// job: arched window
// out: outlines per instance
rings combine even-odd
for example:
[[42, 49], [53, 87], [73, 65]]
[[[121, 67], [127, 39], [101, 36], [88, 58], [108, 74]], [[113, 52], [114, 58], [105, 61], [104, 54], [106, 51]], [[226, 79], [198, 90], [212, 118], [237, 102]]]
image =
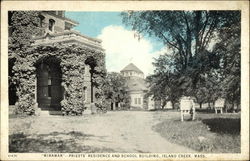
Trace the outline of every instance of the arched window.
[[51, 19], [49, 19], [49, 29], [50, 31], [54, 31], [55, 20]]
[[44, 22], [45, 17], [41, 15], [39, 15], [39, 27], [43, 27], [43, 22], [44, 24], [43, 20]]

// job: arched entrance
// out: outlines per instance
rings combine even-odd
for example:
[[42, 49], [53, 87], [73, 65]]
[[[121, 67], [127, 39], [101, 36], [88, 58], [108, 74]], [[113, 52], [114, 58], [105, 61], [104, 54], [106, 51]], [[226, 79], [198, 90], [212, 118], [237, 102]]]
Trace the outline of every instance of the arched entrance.
[[39, 107], [43, 110], [47, 110], [51, 111], [56, 110], [61, 110], [61, 108], [60, 103], [63, 98], [63, 89], [61, 85], [62, 78], [62, 74], [60, 66], [60, 62], [58, 59], [51, 57], [53, 58], [47, 58], [40, 61], [37, 65], [37, 99], [38, 107]]
[[94, 68], [96, 67], [96, 60], [92, 57], [88, 57], [85, 61], [85, 80], [86, 80], [85, 84], [87, 88], [86, 88], [88, 91], [87, 90], [88, 96], [86, 99], [88, 99], [88, 97], [90, 97], [90, 101], [86, 101], [92, 103], [95, 101], [94, 92], [95, 94], [94, 90], [95, 91], [94, 87], [95, 85], [93, 81], [93, 75], [95, 72]]

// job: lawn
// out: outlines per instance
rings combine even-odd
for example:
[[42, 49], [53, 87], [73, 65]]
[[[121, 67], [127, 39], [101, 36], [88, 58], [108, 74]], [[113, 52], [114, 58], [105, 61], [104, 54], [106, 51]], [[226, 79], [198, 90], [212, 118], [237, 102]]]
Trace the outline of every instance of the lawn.
[[86, 117], [82, 116], [70, 116], [66, 117], [60, 116], [50, 116], [46, 117], [32, 116], [10, 115], [9, 140], [9, 152], [14, 153], [68, 153], [66, 152], [75, 153], [91, 153], [95, 152], [99, 153], [106, 152], [115, 152], [114, 150], [109, 148], [103, 147], [99, 147], [87, 145], [84, 143], [94, 138], [102, 139], [96, 136], [89, 134], [82, 130], [82, 128], [80, 127], [83, 122], [88, 122], [88, 119], [93, 117], [91, 114]]
[[178, 112], [166, 111], [158, 111], [155, 115], [155, 117], [159, 118], [159, 123], [153, 126], [153, 130], [157, 131], [158, 133], [169, 141], [173, 143], [185, 146], [195, 150], [199, 152], [222, 153], [240, 153], [240, 114], [217, 114], [197, 112], [197, 116], [195, 121], [190, 121], [187, 115], [185, 122], [180, 122], [180, 115]]
[[76, 142], [81, 139], [83, 140], [86, 139], [91, 136], [75, 131], [70, 131], [72, 132], [64, 133], [60, 133], [56, 132], [48, 134], [42, 134], [34, 136], [35, 135], [27, 135], [23, 133], [19, 133], [10, 135], [9, 138], [9, 150], [11, 154], [12, 152], [25, 153], [65, 153], [69, 152], [74, 153], [79, 153], [83, 152], [88, 153], [99, 152], [97, 153], [108, 152], [115, 152], [111, 149], [107, 148], [101, 148], [90, 146], [84, 145], [80, 145]]
[[118, 111], [95, 115], [85, 114], [82, 116], [26, 116], [10, 115], [9, 120], [9, 151], [22, 153], [27, 152], [35, 153], [39, 152], [62, 153], [68, 152], [73, 153], [82, 153], [135, 152], [185, 152], [194, 151], [208, 153], [240, 153], [240, 114], [217, 114], [212, 113], [198, 112], [195, 121], [189, 121], [187, 116], [184, 122], [180, 122], [180, 112], [171, 111]]

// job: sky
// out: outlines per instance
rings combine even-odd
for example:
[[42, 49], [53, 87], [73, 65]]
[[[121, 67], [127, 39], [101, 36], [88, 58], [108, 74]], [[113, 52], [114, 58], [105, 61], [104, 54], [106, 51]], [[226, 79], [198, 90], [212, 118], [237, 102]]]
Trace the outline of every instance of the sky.
[[130, 27], [126, 26], [122, 23], [122, 17], [120, 16], [120, 12], [66, 12], [66, 17], [67, 17], [79, 22], [79, 25], [73, 29], [79, 31], [83, 34], [92, 37], [97, 38], [102, 40], [102, 46], [105, 50], [106, 58], [106, 67], [109, 72], [120, 72], [124, 67], [130, 63], [134, 63], [137, 67], [143, 71], [146, 76], [153, 73], [153, 67], [152, 63], [154, 58], [156, 58], [165, 52], [167, 52], [167, 48], [159, 41], [155, 38], [144, 36], [138, 40], [138, 38], [134, 36], [136, 31], [132, 31]]

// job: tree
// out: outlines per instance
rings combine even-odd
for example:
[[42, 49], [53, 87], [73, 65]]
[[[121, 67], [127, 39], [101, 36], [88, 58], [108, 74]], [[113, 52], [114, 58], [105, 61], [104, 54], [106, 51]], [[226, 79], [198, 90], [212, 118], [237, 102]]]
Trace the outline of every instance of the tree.
[[150, 88], [149, 91], [147, 95], [151, 96], [152, 95], [155, 100], [161, 100], [162, 102], [162, 107], [163, 109], [166, 104], [168, 100], [169, 101], [172, 103], [173, 108], [175, 108], [175, 103], [177, 103], [180, 96], [178, 88], [177, 88], [175, 80], [176, 76], [174, 72], [170, 70], [172, 65], [171, 59], [171, 55], [169, 55], [165, 54], [167, 55], [162, 55], [157, 59], [153, 63], [156, 68], [153, 74], [147, 77], [146, 80], [149, 84]]
[[[195, 96], [200, 102], [209, 101], [213, 98], [214, 99], [218, 96], [220, 92], [213, 94], [210, 92], [220, 91], [225, 84], [221, 86], [213, 86], [218, 88], [211, 88], [212, 84], [221, 81], [221, 77], [226, 77], [228, 81], [233, 79], [225, 75], [225, 69], [222, 75], [221, 70], [221, 63], [225, 61], [227, 57], [232, 59], [235, 55], [222, 54], [220, 47], [214, 48], [212, 44], [222, 40], [219, 42], [224, 42], [223, 36], [225, 27], [233, 28], [234, 25], [239, 26], [232, 17], [239, 17], [240, 11], [145, 11], [135, 12], [131, 11], [122, 13], [124, 23], [132, 27], [132, 29], [142, 34], [148, 34], [149, 36], [156, 37], [170, 48], [171, 52], [166, 54], [171, 56], [171, 67], [163, 63], [165, 61], [169, 61], [168, 59], [164, 60], [160, 58], [156, 60], [156, 62], [165, 66], [166, 70], [159, 72], [163, 68], [155, 63], [156, 70], [153, 77], [159, 79], [158, 82], [166, 82], [160, 84], [164, 85], [158, 88], [166, 91], [166, 87], [171, 86], [168, 84], [175, 84], [174, 91], [178, 91], [178, 95]], [[235, 81], [229, 82], [230, 86], [228, 89], [232, 90], [232, 87], [238, 85], [236, 79]], [[224, 53], [231, 49], [230, 45], [224, 45]], [[239, 64], [235, 63], [240, 59], [237, 59], [230, 64]], [[235, 46], [238, 43], [231, 43], [231, 46]], [[234, 93], [232, 97], [237, 97]], [[232, 41], [231, 37], [228, 41]], [[239, 73], [235, 73], [240, 77]], [[228, 70], [232, 70], [229, 67]]]
[[124, 108], [128, 109], [130, 106], [130, 97], [126, 89], [127, 89], [126, 85], [126, 81], [124, 77], [118, 73], [112, 72], [110, 73], [108, 73], [106, 77], [104, 86], [103, 86], [105, 98], [109, 100], [111, 104], [120, 103], [121, 103], [122, 108]]
[[222, 27], [219, 32], [218, 37], [218, 41], [215, 46], [214, 51], [215, 52], [219, 54], [221, 58], [220, 61], [220, 71], [219, 71], [222, 78], [222, 81], [220, 82], [221, 90], [223, 91], [223, 95], [227, 100], [229, 102], [234, 106], [235, 104], [239, 109], [240, 102], [240, 98], [241, 84], [240, 86], [241, 78], [241, 69], [240, 71], [241, 65], [241, 56], [240, 51], [241, 43], [240, 45], [241, 39], [241, 27], [240, 29], [241, 16], [239, 10], [238, 12], [231, 12], [226, 16], [228, 17], [226, 22]]

